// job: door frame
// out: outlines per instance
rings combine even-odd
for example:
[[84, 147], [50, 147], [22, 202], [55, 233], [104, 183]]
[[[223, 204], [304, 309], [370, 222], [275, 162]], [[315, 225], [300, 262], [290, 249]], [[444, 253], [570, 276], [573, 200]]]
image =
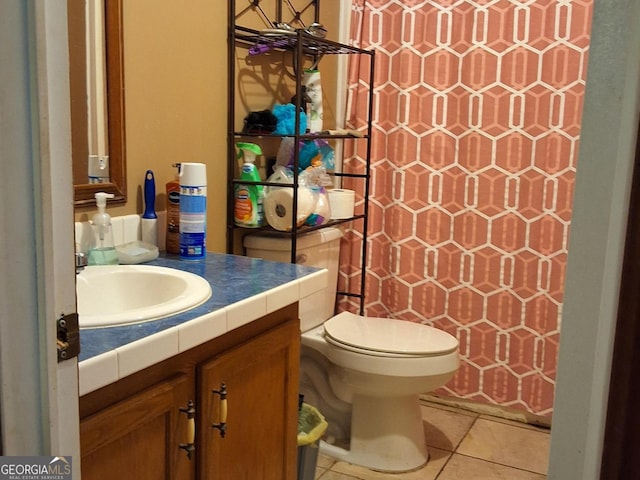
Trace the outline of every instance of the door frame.
[[640, 205], [640, 134], [636, 142], [635, 168], [633, 177], [627, 228], [626, 242], [621, 283], [609, 393], [601, 472], [601, 479], [617, 479], [640, 478], [640, 412], [637, 407], [640, 403], [640, 298], [638, 290], [640, 282]]
[[0, 239], [0, 405], [3, 455], [42, 455], [73, 456], [73, 478], [80, 478], [77, 358], [57, 363], [56, 322], [60, 314], [76, 312], [73, 224], [73, 191], [71, 169], [71, 140], [66, 0], [27, 0], [0, 3], [0, 60], [3, 66], [0, 72], [0, 105], [3, 113], [0, 125], [0, 167], [5, 181], [0, 191], [0, 223], [3, 227]]

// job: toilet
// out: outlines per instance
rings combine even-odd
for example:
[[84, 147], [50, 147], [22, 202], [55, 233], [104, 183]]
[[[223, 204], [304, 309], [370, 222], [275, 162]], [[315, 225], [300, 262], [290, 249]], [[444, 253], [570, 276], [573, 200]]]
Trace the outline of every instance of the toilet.
[[[325, 438], [320, 445], [320, 452], [340, 460], [383, 472], [403, 472], [422, 467], [428, 459], [419, 395], [439, 388], [452, 378], [459, 366], [458, 340], [444, 331], [418, 323], [387, 318], [365, 317], [348, 312], [334, 314], [339, 262], [341, 230], [327, 227], [297, 237], [296, 263], [325, 268], [330, 272], [326, 289], [300, 300], [301, 342], [300, 391], [306, 402], [316, 407], [326, 418], [329, 424]], [[291, 260], [291, 237], [258, 233], [245, 236], [244, 245], [248, 256], [286, 262]]]

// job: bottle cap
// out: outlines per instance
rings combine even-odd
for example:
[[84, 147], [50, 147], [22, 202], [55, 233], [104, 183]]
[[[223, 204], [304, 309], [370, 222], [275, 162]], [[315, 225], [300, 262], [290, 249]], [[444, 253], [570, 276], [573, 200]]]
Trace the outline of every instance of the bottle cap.
[[181, 186], [186, 186], [199, 187], [207, 185], [206, 169], [206, 165], [202, 163], [198, 163], [182, 162], [180, 168], [179, 181]]

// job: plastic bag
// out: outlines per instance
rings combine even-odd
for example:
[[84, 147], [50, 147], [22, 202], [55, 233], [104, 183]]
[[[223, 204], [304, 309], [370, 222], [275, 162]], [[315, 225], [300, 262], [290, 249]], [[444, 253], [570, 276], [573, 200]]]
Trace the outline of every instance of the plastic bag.
[[315, 207], [312, 214], [307, 217], [304, 224], [312, 226], [322, 225], [328, 222], [331, 217], [331, 209], [327, 192], [323, 185], [319, 187], [312, 187], [311, 189], [316, 197]]
[[[311, 166], [321, 166], [330, 171], [335, 168], [335, 155], [333, 149], [326, 139], [314, 139], [301, 142], [299, 157], [299, 169], [304, 170]], [[292, 158], [291, 163], [294, 162]]]
[[318, 441], [326, 431], [328, 424], [323, 415], [314, 407], [303, 402], [298, 417], [298, 424], [297, 445], [302, 446], [309, 445]]
[[[299, 142], [298, 171], [299, 173], [312, 166], [320, 166], [324, 167], [326, 171], [333, 171], [335, 168], [335, 154], [333, 148], [326, 139], [315, 139], [311, 140], [303, 140]], [[293, 170], [295, 140], [291, 137], [284, 137], [281, 142], [277, 155], [276, 165], [285, 166]]]
[[[266, 180], [271, 183], [293, 184], [293, 172], [288, 168], [280, 165], [276, 165], [273, 174]], [[285, 188], [287, 187], [275, 186], [265, 186], [265, 195], [269, 193], [270, 191], [281, 188]]]
[[[264, 213], [268, 224], [273, 228], [280, 231], [291, 231], [293, 222], [293, 209], [294, 189], [289, 187], [281, 186], [268, 186], [265, 197], [264, 204]], [[295, 222], [297, 226], [303, 225], [305, 221], [315, 210], [317, 198], [312, 189], [308, 186], [299, 177], [299, 183], [297, 191], [297, 209], [295, 218]], [[269, 182], [288, 184], [293, 185], [293, 174], [290, 169], [282, 166], [277, 166], [274, 173], [268, 179]]]

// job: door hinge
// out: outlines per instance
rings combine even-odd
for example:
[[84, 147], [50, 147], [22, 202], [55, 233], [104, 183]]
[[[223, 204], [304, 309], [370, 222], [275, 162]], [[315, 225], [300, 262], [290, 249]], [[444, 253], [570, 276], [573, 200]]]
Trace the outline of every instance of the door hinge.
[[57, 320], [57, 352], [58, 362], [70, 359], [79, 355], [80, 350], [79, 322], [77, 313], [73, 313], [69, 314], [62, 314]]

